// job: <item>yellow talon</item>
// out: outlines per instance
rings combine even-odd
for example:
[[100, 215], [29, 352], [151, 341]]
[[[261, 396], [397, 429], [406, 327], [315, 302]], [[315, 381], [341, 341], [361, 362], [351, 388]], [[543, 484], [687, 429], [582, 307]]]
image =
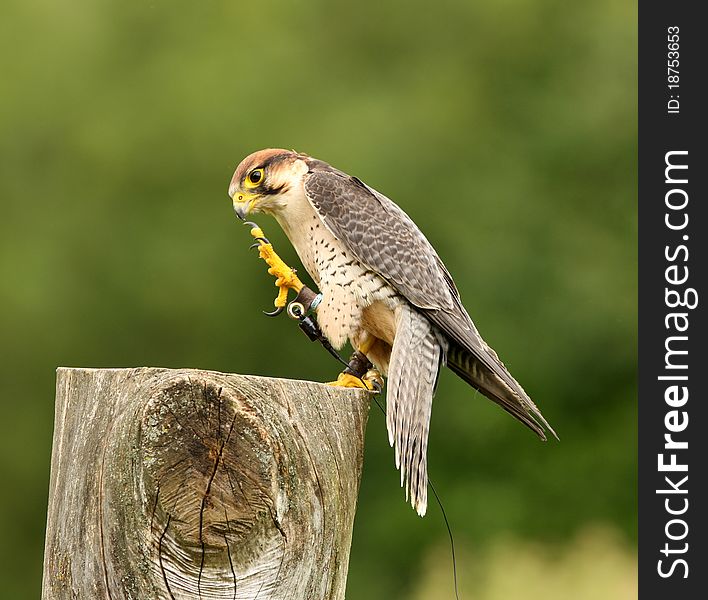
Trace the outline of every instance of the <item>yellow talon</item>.
[[346, 373], [340, 373], [336, 381], [328, 382], [327, 385], [337, 387], [356, 388], [360, 388], [369, 390], [373, 390], [373, 387], [370, 383], [358, 378], [353, 375]]
[[379, 372], [371, 368], [362, 379], [348, 373], [340, 373], [336, 381], [327, 383], [327, 385], [337, 387], [356, 388], [379, 392], [382, 389], [383, 381]]
[[304, 286], [297, 276], [296, 271], [283, 262], [274, 250], [272, 244], [265, 242], [265, 235], [260, 227], [253, 227], [250, 232], [253, 237], [258, 239], [259, 243], [259, 255], [269, 266], [268, 273], [276, 277], [275, 285], [280, 289], [277, 297], [274, 302], [275, 307], [282, 308], [287, 304], [288, 291], [292, 289], [299, 293]]
[[265, 236], [261, 228], [256, 226], [257, 227], [253, 227], [250, 231], [251, 235], [255, 238], [265, 238]]

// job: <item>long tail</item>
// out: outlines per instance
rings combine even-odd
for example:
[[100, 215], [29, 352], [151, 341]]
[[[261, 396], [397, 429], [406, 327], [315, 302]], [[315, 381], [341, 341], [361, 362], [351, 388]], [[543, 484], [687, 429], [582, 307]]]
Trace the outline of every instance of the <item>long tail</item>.
[[[532, 430], [542, 439], [546, 440], [546, 430], [551, 432], [555, 438], [559, 437], [543, 416], [538, 408], [525, 393], [519, 384], [513, 380], [524, 396], [511, 389], [509, 385], [495, 373], [476, 358], [474, 354], [459, 346], [452, 344], [447, 355], [447, 366], [466, 382], [499, 405], [505, 410]], [[505, 367], [494, 354], [495, 361], [506, 371]]]
[[407, 306], [402, 306], [397, 315], [397, 327], [389, 365], [387, 389], [387, 426], [390, 444], [395, 448], [395, 462], [401, 473], [401, 484], [406, 490], [406, 497], [420, 516], [425, 515], [427, 507], [427, 448], [431, 408], [439, 371], [446, 354], [446, 344], [444, 339], [424, 316]]

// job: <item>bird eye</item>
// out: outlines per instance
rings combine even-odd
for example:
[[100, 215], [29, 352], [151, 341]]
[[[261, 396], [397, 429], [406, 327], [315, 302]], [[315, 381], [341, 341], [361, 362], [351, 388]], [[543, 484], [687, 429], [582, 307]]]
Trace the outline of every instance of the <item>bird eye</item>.
[[247, 179], [247, 183], [252, 186], [256, 186], [263, 180], [264, 170], [261, 168], [255, 169], [249, 173]]

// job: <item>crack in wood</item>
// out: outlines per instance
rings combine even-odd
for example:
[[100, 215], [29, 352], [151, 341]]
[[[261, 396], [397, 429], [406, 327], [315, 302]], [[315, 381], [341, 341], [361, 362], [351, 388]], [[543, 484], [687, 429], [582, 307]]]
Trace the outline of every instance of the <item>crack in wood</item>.
[[163, 531], [159, 538], [158, 551], [158, 558], [160, 567], [166, 590], [169, 593], [171, 600], [176, 600], [171, 590], [164, 565], [162, 557], [162, 547], [163, 541], [167, 533], [170, 523], [171, 519], [171, 515], [168, 514], [167, 522]]
[[210, 493], [212, 483], [215, 479], [222, 456], [225, 445], [229, 442], [231, 436], [236, 422], [237, 416], [235, 411], [226, 437], [221, 444], [219, 451], [215, 459], [213, 471], [208, 481], [201, 503], [199, 518], [199, 542], [201, 546], [201, 559], [198, 577], [198, 593], [200, 599], [201, 597], [201, 583], [205, 558], [205, 545], [203, 537], [203, 523], [204, 513]]
[[158, 505], [160, 490], [159, 481], [156, 484], [156, 490], [155, 499], [151, 513], [150, 526], [150, 532], [152, 533], [154, 526], [154, 520]]
[[[234, 567], [228, 539], [225, 533], [224, 536], [224, 541], [226, 548], [230, 568], [232, 575], [234, 587], [233, 600], [236, 600], [237, 592], [237, 578]], [[227, 509], [224, 503], [224, 515], [227, 526], [228, 533], [231, 534], [230, 523]]]

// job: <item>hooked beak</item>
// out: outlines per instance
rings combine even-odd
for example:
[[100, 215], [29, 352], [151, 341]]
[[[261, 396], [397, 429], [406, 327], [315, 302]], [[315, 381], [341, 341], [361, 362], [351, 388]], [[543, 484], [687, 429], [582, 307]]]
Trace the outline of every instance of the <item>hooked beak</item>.
[[235, 192], [232, 198], [234, 210], [239, 219], [244, 220], [246, 216], [250, 213], [258, 197], [256, 194], [249, 194], [242, 192]]

